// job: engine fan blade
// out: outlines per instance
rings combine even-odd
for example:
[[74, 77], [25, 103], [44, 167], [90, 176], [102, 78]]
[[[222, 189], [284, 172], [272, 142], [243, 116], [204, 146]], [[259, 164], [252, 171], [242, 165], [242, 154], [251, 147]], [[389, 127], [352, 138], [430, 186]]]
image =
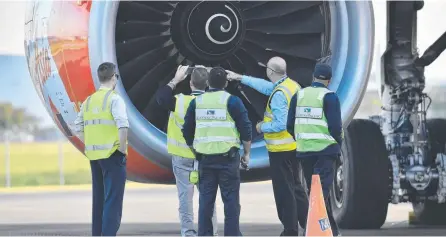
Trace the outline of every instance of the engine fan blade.
[[242, 48], [248, 52], [251, 56], [264, 65], [266, 65], [268, 60], [273, 57], [277, 56], [281, 57], [287, 62], [288, 76], [303, 86], [307, 86], [311, 83], [312, 79], [312, 72], [316, 61], [303, 58], [295, 58], [288, 55], [283, 54], [274, 52], [269, 50], [265, 50], [257, 45], [249, 42], [244, 42]]
[[[306, 10], [308, 11], [300, 11], [286, 15], [281, 17], [265, 19], [251, 20], [246, 23], [246, 29], [249, 31], [254, 31], [267, 34], [284, 34], [288, 35], [293, 34], [302, 34], [321, 33], [325, 31], [325, 24], [323, 16], [320, 13], [318, 6]], [[286, 24], [286, 22], [293, 22], [293, 24]], [[276, 26], [281, 25], [281, 28]]]
[[264, 4], [268, 3], [268, 1], [240, 1], [240, 5], [241, 9], [245, 11], [248, 10], [258, 7]]
[[[267, 80], [265, 67], [260, 66], [259, 62], [265, 64], [273, 56], [283, 57], [287, 62], [289, 76], [303, 85], [311, 81], [311, 76], [315, 61], [326, 50], [328, 38], [322, 36], [327, 34], [325, 11], [321, 10], [321, 2], [278, 1], [257, 1], [223, 2], [192, 1], [149, 1], [145, 2], [121, 2], [118, 11], [116, 30], [116, 52], [118, 64], [125, 88], [131, 100], [142, 114], [159, 129], [166, 130], [168, 113], [155, 112], [154, 94], [157, 88], [171, 80], [179, 63], [186, 65], [201, 64], [207, 66], [220, 66], [236, 72]], [[268, 97], [244, 85], [230, 82], [227, 89], [231, 93], [241, 98], [247, 109], [253, 125], [262, 119]], [[231, 17], [232, 24], [238, 21], [240, 31], [234, 37], [232, 43], [228, 32], [233, 33], [235, 28], [227, 32], [229, 26], [224, 17], [215, 17], [219, 13], [224, 13]], [[188, 79], [176, 86], [174, 93], [186, 93], [190, 92]], [[229, 43], [222, 43], [229, 39]], [[192, 25], [188, 25], [190, 20]]]
[[124, 85], [127, 90], [133, 88], [137, 81], [138, 81], [145, 75], [147, 71], [149, 71], [156, 65], [157, 65], [160, 60], [167, 59], [172, 49], [174, 49], [174, 45], [172, 44], [166, 47], [156, 49], [148, 52], [120, 66], [120, 73], [127, 76], [125, 80], [123, 80]]
[[128, 41], [124, 43], [120, 43], [116, 44], [116, 50], [119, 55], [122, 55], [118, 58], [118, 62], [120, 65], [124, 65], [133, 59], [137, 58], [149, 51], [155, 49], [162, 47], [167, 43], [170, 38], [170, 35], [165, 35], [161, 36], [151, 36]]
[[136, 20], [150, 22], [164, 22], [169, 20], [169, 14], [155, 10], [149, 7], [145, 4], [141, 4], [137, 1], [132, 2], [128, 1], [121, 1], [119, 6], [120, 10], [118, 13], [117, 20], [122, 22], [130, 20]]
[[158, 88], [158, 82], [163, 79], [167, 76], [166, 74], [172, 71], [172, 69], [177, 67], [177, 61], [178, 53], [174, 54], [167, 59], [156, 65], [151, 67], [150, 66], [151, 70], [146, 73], [129, 91], [128, 89], [128, 94], [132, 101], [138, 109], [138, 110], [142, 111], [146, 107], [154, 93]]
[[147, 5], [147, 7], [154, 11], [157, 11], [161, 13], [165, 13], [172, 12], [174, 9], [176, 4], [175, 2], [165, 1], [139, 1], [136, 3]]
[[164, 23], [158, 23], [138, 21], [129, 21], [125, 22], [117, 22], [116, 33], [116, 42], [120, 42], [127, 41], [139, 38], [154, 36], [158, 36], [162, 34], [165, 34], [169, 32], [169, 25]]
[[315, 51], [314, 48], [321, 48], [320, 34], [307, 34], [303, 36], [299, 34], [291, 35], [282, 35], [264, 34], [256, 32], [250, 32], [246, 33], [246, 40], [255, 44], [265, 49], [292, 56], [293, 57], [305, 58], [308, 59], [315, 60], [321, 56], [320, 52]]
[[271, 1], [267, 3], [255, 8], [243, 11], [244, 16], [246, 20], [263, 19], [272, 18], [276, 18], [282, 16], [299, 11], [301, 11], [311, 7], [320, 5], [322, 3], [319, 1]]

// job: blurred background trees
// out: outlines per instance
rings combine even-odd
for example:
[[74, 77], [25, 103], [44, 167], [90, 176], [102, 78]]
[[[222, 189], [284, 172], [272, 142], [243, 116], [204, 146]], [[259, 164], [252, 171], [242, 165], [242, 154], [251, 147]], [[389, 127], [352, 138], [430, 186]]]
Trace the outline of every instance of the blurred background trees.
[[23, 142], [32, 141], [52, 141], [57, 140], [62, 138], [61, 134], [55, 126], [47, 127], [42, 126], [41, 119], [30, 113], [24, 108], [20, 108], [14, 107], [12, 103], [6, 102], [0, 102], [0, 141], [4, 141], [6, 132], [8, 132], [8, 136], [11, 141]]

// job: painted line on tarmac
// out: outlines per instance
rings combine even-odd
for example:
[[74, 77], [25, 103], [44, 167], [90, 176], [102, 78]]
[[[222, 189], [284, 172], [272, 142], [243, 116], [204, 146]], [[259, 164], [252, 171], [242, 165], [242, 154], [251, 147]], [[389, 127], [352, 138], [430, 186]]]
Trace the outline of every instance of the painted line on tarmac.
[[[83, 184], [81, 185], [61, 185], [41, 186], [37, 186], [19, 187], [3, 188], [5, 187], [0, 188], [0, 193], [26, 193], [47, 192], [55, 192], [62, 191], [60, 192], [73, 191], [82, 191], [91, 190], [92, 188], [91, 184]], [[152, 188], [156, 189], [163, 188], [175, 188], [175, 184], [162, 184], [144, 183], [130, 182], [132, 181], [126, 183], [126, 189], [143, 189]], [[263, 184], [271, 181], [263, 181], [261, 182], [253, 182], [249, 184], [256, 184], [254, 185]]]

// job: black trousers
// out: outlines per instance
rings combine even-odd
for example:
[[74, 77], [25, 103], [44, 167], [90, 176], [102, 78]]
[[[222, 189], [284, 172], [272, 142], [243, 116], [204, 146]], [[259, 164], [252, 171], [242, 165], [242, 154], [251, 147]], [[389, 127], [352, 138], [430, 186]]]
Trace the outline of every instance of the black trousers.
[[92, 236], [116, 236], [121, 224], [123, 201], [126, 179], [126, 157], [119, 152], [115, 152], [109, 157], [110, 158], [90, 161], [92, 176], [93, 199], [92, 212]]
[[281, 235], [289, 235], [294, 236], [298, 235], [298, 228], [299, 222], [302, 227], [305, 227], [308, 208], [308, 199], [306, 191], [304, 190], [300, 176], [300, 164], [295, 151], [288, 151], [284, 152], [269, 152], [270, 167], [273, 189], [276, 205], [277, 212], [279, 219], [283, 225], [284, 229]]
[[321, 182], [323, 194], [328, 216], [333, 234], [333, 236], [339, 236], [339, 229], [335, 220], [333, 216], [330, 199], [330, 190], [332, 186], [334, 178], [334, 164], [337, 158], [337, 155], [322, 155], [318, 156], [312, 156], [306, 157], [302, 159], [302, 165], [307, 186], [310, 192], [311, 188], [312, 174], [319, 174]]
[[240, 156], [237, 151], [237, 155], [234, 157], [218, 155], [212, 156], [205, 156], [200, 159], [199, 164], [199, 205], [198, 228], [198, 236], [213, 236], [213, 228], [212, 221], [213, 211], [215, 204], [216, 196], [218, 187], [220, 187], [221, 197], [224, 204], [224, 212], [225, 216], [224, 227], [224, 236], [241, 236], [239, 223], [240, 211], [240, 172], [239, 168], [240, 164]]

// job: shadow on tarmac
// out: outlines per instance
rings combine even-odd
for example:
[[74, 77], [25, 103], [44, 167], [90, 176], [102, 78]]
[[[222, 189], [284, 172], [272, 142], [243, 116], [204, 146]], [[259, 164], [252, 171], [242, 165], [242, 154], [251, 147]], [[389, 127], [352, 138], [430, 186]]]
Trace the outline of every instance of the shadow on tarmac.
[[[18, 224], [0, 225], [0, 236], [7, 236], [30, 235], [51, 236], [59, 235], [68, 236], [85, 236], [91, 235], [90, 228], [90, 224], [48, 224]], [[416, 227], [408, 226], [406, 221], [399, 223], [390, 223], [381, 229], [377, 230], [341, 230], [342, 236], [444, 236], [446, 232], [445, 226], [426, 227], [418, 226]], [[179, 236], [179, 224], [177, 223], [123, 223], [117, 235], [134, 236]], [[280, 224], [261, 224], [241, 223], [241, 229], [243, 236], [279, 236], [282, 229]], [[223, 237], [223, 224], [219, 223], [219, 235]]]

